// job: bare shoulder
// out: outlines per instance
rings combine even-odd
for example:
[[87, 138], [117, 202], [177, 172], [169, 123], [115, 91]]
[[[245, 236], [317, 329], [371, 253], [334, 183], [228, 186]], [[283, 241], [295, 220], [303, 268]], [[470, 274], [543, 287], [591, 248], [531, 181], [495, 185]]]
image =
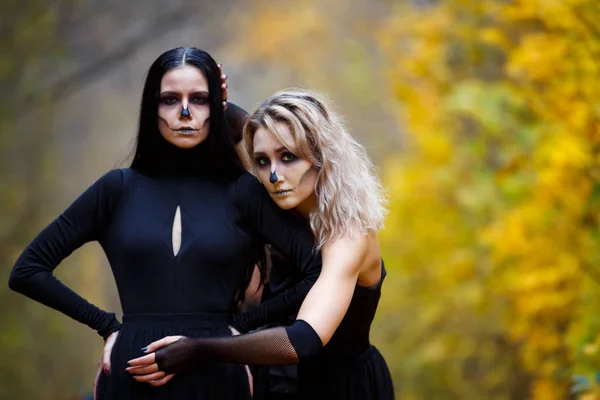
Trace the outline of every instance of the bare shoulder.
[[376, 232], [356, 232], [352, 235], [347, 234], [325, 245], [322, 250], [323, 264], [323, 271], [326, 271], [328, 266], [336, 266], [337, 273], [356, 277], [358, 285], [365, 286], [373, 286], [379, 282], [381, 275], [381, 255]]
[[339, 240], [353, 246], [359, 246], [362, 248], [366, 248], [370, 241], [371, 235], [369, 232], [357, 231], [352, 232], [352, 236], [348, 233], [344, 234]]
[[357, 232], [352, 235], [346, 234], [324, 245], [321, 251], [323, 262], [323, 273], [327, 273], [328, 267], [331, 266], [339, 273], [357, 276], [361, 269], [369, 248], [369, 238], [366, 233]]
[[324, 257], [330, 254], [334, 254], [338, 256], [342, 253], [349, 254], [353, 257], [361, 256], [361, 258], [365, 256], [369, 249], [371, 242], [370, 233], [356, 232], [353, 235], [346, 234], [324, 245], [322, 251]]

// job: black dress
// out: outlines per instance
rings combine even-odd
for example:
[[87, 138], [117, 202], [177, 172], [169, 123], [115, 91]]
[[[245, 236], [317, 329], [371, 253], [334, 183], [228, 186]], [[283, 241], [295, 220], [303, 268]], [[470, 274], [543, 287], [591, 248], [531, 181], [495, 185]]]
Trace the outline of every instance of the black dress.
[[[297, 398], [308, 400], [390, 400], [395, 398], [391, 375], [385, 360], [377, 349], [371, 345], [369, 337], [370, 328], [376, 312], [381, 294], [381, 289], [386, 273], [385, 267], [382, 260], [380, 281], [372, 287], [355, 286], [354, 293], [345, 316], [327, 345], [315, 357], [299, 362], [298, 367]], [[290, 259], [273, 264], [272, 273], [276, 273], [279, 281], [293, 280], [297, 270]], [[251, 317], [260, 311], [253, 310], [236, 318], [235, 325], [241, 330], [246, 331], [256, 328]], [[289, 377], [288, 386], [293, 380], [293, 374], [281, 374], [282, 370], [276, 368], [270, 372], [279, 372], [279, 379], [283, 376]], [[257, 369], [262, 373], [258, 382], [265, 381], [264, 367]], [[265, 388], [256, 393], [264, 397]], [[270, 392], [271, 397], [275, 394]]]
[[382, 274], [379, 283], [372, 287], [356, 286], [349, 308], [341, 323], [328, 343], [318, 355], [299, 364], [299, 395], [301, 399], [355, 400], [383, 400], [394, 399], [394, 391], [390, 372], [386, 363], [379, 351], [370, 342], [369, 337], [370, 327], [376, 312], [381, 293], [381, 287], [386, 274], [385, 268], [382, 260]]
[[[255, 178], [246, 174], [230, 182], [205, 176], [181, 176], [177, 174], [151, 178], [130, 168], [108, 172], [78, 198], [71, 206], [34, 239], [17, 261], [10, 278], [11, 288], [60, 311], [98, 331], [104, 337], [119, 329], [112, 355], [110, 376], [101, 375], [98, 387], [99, 399], [249, 399], [247, 378], [241, 366], [235, 364], [207, 363], [193, 370], [176, 375], [167, 385], [156, 387], [136, 382], [125, 370], [127, 360], [143, 355], [140, 349], [153, 341], [168, 335], [199, 337], [231, 335], [228, 327], [235, 304], [234, 298], [257, 251], [266, 243], [271, 244], [300, 264], [304, 280], [286, 293], [260, 305], [254, 317], [254, 323], [267, 324], [270, 314], [296, 309], [316, 279], [320, 269], [320, 254], [313, 252], [313, 237], [308, 229], [275, 205]], [[105, 251], [115, 278], [124, 315], [122, 327], [113, 314], [97, 308], [63, 285], [52, 274], [53, 269], [73, 251], [85, 243], [96, 239]], [[178, 208], [181, 216], [181, 247], [175, 253], [172, 242], [173, 223]]]
[[[265, 366], [261, 365], [251, 366], [252, 373], [254, 380], [254, 400], [297, 400], [297, 363], [288, 365], [281, 365]], [[275, 249], [270, 248], [268, 252], [271, 265], [268, 282], [264, 285], [262, 298], [263, 302], [281, 294], [290, 288], [302, 282], [303, 278], [299, 269]], [[285, 317], [267, 324], [264, 328], [290, 325], [296, 320], [298, 308]], [[233, 324], [243, 331], [256, 328], [241, 325], [241, 321], [246, 320], [247, 315], [251, 315], [251, 311], [236, 317]]]

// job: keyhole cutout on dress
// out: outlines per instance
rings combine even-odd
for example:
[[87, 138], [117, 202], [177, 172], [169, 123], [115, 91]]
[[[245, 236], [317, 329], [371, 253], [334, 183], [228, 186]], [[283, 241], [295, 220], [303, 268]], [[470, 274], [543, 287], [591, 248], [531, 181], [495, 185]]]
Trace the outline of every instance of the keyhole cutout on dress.
[[181, 213], [180, 208], [178, 205], [177, 207], [173, 223], [172, 238], [172, 243], [174, 256], [177, 256], [181, 246], [181, 236], [182, 232], [181, 219]]

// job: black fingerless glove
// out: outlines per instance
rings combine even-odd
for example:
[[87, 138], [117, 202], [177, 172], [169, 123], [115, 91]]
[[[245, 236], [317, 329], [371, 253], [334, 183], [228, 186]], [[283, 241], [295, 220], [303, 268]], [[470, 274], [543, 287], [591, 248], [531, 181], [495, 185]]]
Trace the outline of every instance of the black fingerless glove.
[[172, 344], [156, 351], [156, 362], [160, 370], [166, 373], [176, 373], [187, 369], [201, 362], [213, 361], [260, 365], [293, 364], [310, 357], [317, 353], [323, 346], [320, 338], [311, 326], [304, 321], [298, 320], [288, 327], [276, 327], [242, 335], [213, 338], [190, 338], [184, 337]]

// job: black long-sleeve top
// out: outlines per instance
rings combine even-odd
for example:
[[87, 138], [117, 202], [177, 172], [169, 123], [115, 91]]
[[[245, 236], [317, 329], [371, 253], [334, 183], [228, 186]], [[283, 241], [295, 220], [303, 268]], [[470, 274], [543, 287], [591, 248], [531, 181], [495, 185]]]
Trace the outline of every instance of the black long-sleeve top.
[[[321, 264], [320, 255], [315, 252], [312, 234], [306, 226], [276, 206], [256, 179], [247, 173], [231, 182], [204, 176], [174, 176], [151, 177], [130, 169], [112, 170], [98, 180], [32, 241], [17, 260], [10, 277], [9, 285], [12, 289], [55, 309], [96, 330], [104, 337], [119, 329], [120, 324], [113, 313], [106, 312], [91, 304], [64, 285], [53, 275], [53, 271], [62, 260], [87, 241], [98, 241], [106, 254], [114, 275], [124, 313], [174, 313], [207, 312], [226, 313], [233, 309], [233, 303], [248, 264], [253, 262], [257, 248], [268, 242], [297, 263], [304, 277], [301, 283], [278, 296], [262, 304], [244, 319], [246, 327], [261, 326], [298, 307], [318, 277]], [[178, 206], [181, 214], [181, 246], [176, 256], [173, 251], [172, 238], [173, 222]]]

